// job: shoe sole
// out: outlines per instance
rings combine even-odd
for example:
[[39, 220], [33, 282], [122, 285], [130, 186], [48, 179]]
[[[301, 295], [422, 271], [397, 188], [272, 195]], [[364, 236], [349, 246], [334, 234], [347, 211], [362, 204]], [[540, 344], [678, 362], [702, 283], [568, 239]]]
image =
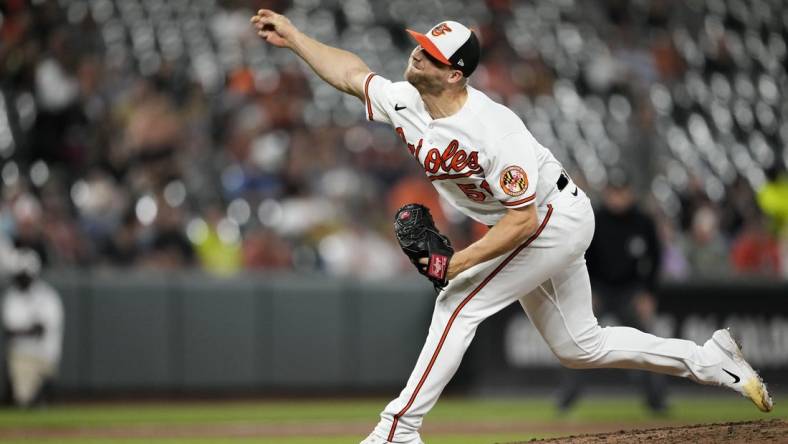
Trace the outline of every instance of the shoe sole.
[[749, 377], [742, 383], [743, 395], [749, 398], [760, 411], [769, 412], [773, 409], [773, 402], [772, 398], [769, 394], [765, 383], [758, 373], [754, 370], [744, 358], [740, 341], [736, 340], [728, 329], [724, 329], [724, 336], [716, 334], [712, 336], [714, 341], [723, 351], [733, 353], [732, 359], [739, 365], [745, 367], [753, 376]]

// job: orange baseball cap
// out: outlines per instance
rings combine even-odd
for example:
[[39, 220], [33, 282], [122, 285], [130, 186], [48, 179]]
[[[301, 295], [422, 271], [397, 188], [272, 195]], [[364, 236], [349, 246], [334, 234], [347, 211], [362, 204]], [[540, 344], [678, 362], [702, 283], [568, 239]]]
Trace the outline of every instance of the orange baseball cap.
[[480, 54], [480, 46], [479, 41], [475, 33], [465, 26], [455, 21], [446, 21], [440, 23], [424, 34], [408, 29], [406, 30], [426, 52], [436, 60], [461, 71], [465, 77], [470, 76], [478, 65]]

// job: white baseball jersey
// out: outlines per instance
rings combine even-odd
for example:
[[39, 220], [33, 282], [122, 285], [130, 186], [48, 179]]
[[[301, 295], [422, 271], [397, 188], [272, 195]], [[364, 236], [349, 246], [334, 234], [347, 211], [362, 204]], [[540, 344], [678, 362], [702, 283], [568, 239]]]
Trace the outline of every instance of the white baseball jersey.
[[442, 197], [468, 216], [486, 225], [494, 225], [505, 213], [507, 209], [548, 202], [553, 193], [557, 193], [556, 182], [563, 168], [549, 150], [537, 142], [519, 117], [506, 107], [495, 102], [478, 90], [468, 86], [468, 100], [456, 114], [444, 118], [434, 119], [429, 115], [417, 90], [407, 82], [392, 82], [371, 72], [364, 81], [367, 119], [391, 124], [423, 168], [427, 176]]
[[17, 352], [37, 357], [46, 361], [55, 363], [59, 361], [60, 357], [63, 338], [63, 310], [62, 303], [55, 289], [48, 284], [41, 280], [35, 280], [25, 292], [13, 287], [6, 290], [3, 301], [3, 325], [8, 329], [12, 330], [32, 328], [36, 324], [43, 324], [46, 333], [40, 337], [33, 337], [27, 336], [14, 338], [9, 341], [9, 348]]

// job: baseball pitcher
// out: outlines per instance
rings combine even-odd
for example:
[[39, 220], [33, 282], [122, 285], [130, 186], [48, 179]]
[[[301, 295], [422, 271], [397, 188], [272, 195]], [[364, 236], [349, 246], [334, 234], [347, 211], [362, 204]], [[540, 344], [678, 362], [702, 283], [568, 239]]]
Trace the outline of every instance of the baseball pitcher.
[[476, 34], [461, 23], [446, 20], [423, 34], [408, 29], [417, 44], [408, 57], [404, 81], [394, 82], [372, 72], [359, 56], [321, 43], [300, 32], [286, 17], [262, 8], [251, 20], [261, 38], [273, 46], [291, 49], [331, 86], [362, 100], [367, 119], [391, 125], [441, 196], [466, 215], [492, 228], [478, 241], [456, 253], [434, 227], [428, 209], [420, 205], [404, 206], [395, 217], [395, 230], [398, 240], [417, 268], [439, 288], [428, 336], [412, 373], [400, 395], [384, 408], [379, 423], [363, 443], [422, 443], [419, 432], [423, 419], [455, 372], [480, 322], [517, 300], [562, 364], [571, 368], [624, 368], [648, 370], [692, 379], [698, 383], [726, 386], [749, 398], [763, 411], [770, 411], [773, 403], [761, 378], [744, 359], [740, 348], [727, 330], [718, 330], [702, 347], [688, 340], [660, 338], [629, 327], [600, 327], [591, 309], [591, 290], [584, 255], [594, 233], [594, 215], [588, 197], [571, 180], [548, 149], [540, 144], [513, 112], [467, 84], [479, 62], [480, 48]]

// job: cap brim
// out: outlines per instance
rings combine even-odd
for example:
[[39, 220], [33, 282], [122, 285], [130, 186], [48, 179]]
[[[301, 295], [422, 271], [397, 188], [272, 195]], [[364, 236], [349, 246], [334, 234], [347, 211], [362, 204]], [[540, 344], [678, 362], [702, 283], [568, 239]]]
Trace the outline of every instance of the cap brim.
[[440, 62], [446, 65], [451, 66], [451, 62], [444, 56], [429, 38], [425, 35], [421, 33], [409, 29], [405, 29], [416, 41], [422, 48], [434, 58]]

